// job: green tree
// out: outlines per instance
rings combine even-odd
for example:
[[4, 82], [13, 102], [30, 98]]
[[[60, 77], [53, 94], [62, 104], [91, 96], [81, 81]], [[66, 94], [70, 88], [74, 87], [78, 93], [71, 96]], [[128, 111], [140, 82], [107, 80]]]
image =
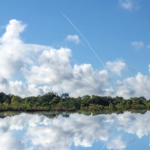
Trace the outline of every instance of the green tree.
[[116, 108], [114, 104], [110, 103], [109, 105], [109, 109], [112, 110], [116, 110]]
[[69, 98], [69, 94], [67, 93], [62, 93], [61, 98], [62, 99], [68, 99]]
[[14, 110], [19, 110], [21, 108], [22, 100], [19, 96], [16, 96], [14, 95], [11, 100], [11, 105]]

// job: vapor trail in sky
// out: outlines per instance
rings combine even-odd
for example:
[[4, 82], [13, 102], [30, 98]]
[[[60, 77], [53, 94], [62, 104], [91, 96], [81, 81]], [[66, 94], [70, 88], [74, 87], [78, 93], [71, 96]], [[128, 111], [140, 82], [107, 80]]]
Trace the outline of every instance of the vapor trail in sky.
[[96, 53], [91, 46], [87, 40], [78, 29], [70, 20], [69, 18], [60, 11], [61, 13], [70, 23], [77, 31], [82, 37], [88, 45], [91, 50], [92, 50], [95, 55], [100, 61], [102, 64], [105, 70], [106, 68], [103, 62]]
[[[106, 69], [107, 70], [103, 62], [100, 58], [96, 53], [87, 40], [83, 35], [78, 29], [71, 21], [69, 18], [60, 11], [61, 13], [70, 23], [77, 31], [82, 37], [88, 45], [91, 50], [92, 50], [95, 55], [100, 61], [102, 64], [105, 70]], [[107, 141], [106, 141], [103, 146], [101, 150], [103, 150], [105, 147], [107, 143]], [[114, 82], [113, 81], [113, 83], [114, 83]]]

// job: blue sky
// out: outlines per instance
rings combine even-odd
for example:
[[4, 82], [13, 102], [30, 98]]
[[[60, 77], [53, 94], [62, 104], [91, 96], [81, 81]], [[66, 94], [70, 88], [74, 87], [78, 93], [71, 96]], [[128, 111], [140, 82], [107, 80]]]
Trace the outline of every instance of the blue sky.
[[[6, 93], [12, 93], [23, 97], [33, 95], [43, 94], [47, 92], [52, 91], [59, 93], [68, 92], [72, 96], [81, 96], [87, 94], [107, 95], [114, 96], [118, 95], [127, 98], [138, 96], [145, 96], [148, 100], [150, 96], [149, 92], [150, 84], [149, 72], [150, 72], [149, 62], [150, 48], [149, 49], [150, 41], [149, 28], [150, 24], [149, 17], [150, 9], [149, 11], [150, 1], [132, 0], [115, 0], [111, 1], [101, 0], [102, 1], [95, 0], [94, 2], [89, 0], [83, 1], [70, 1], [66, 0], [62, 1], [50, 1], [46, 0], [41, 2], [36, 0], [29, 1], [21, 0], [23, 1], [15, 0], [14, 1], [7, 0], [1, 1], [0, 10], [0, 34], [1, 38], [0, 45], [0, 66], [2, 71], [0, 74], [0, 90]], [[84, 39], [61, 13], [62, 11], [73, 23], [84, 36], [90, 44], [93, 49], [103, 62], [106, 68], [105, 69], [99, 60], [92, 51]]]

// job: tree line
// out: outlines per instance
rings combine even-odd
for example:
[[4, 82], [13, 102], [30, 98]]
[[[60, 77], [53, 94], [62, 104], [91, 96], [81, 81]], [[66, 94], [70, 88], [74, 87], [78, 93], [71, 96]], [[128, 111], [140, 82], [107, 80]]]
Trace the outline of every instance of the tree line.
[[146, 100], [146, 98], [144, 97], [132, 97], [128, 99], [125, 99], [122, 97], [99, 96], [95, 95], [89, 96], [91, 95], [85, 95], [81, 97], [73, 98], [75, 97], [70, 97], [68, 93], [64, 93], [60, 96], [59, 97], [57, 93], [51, 92], [47, 93], [41, 96], [40, 95], [36, 96], [31, 96], [23, 98], [20, 97], [16, 95], [10, 94], [6, 94], [2, 92], [0, 94], [0, 111], [9, 110], [33, 111], [50, 110], [65, 111], [69, 111], [84, 110], [91, 111], [116, 110], [124, 110], [141, 109], [145, 109], [149, 110], [150, 108], [150, 100]]

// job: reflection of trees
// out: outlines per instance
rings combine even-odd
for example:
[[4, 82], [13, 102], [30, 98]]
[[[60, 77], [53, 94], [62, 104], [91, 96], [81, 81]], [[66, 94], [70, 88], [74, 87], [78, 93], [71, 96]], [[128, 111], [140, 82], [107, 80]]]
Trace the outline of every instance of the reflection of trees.
[[[75, 113], [82, 114], [83, 114], [87, 116], [91, 116], [91, 114], [94, 116], [101, 114], [101, 115], [110, 114], [110, 115], [114, 113], [114, 111], [115, 110], [110, 111], [106, 110], [107, 111], [100, 111], [94, 110], [93, 112], [93, 108], [91, 111], [82, 110], [82, 111], [80, 110], [75, 112], [69, 111], [28, 111], [24, 112], [27, 114], [36, 115], [42, 116], [41, 115], [45, 116], [49, 118], [55, 118], [59, 116], [60, 115], [66, 118], [67, 118], [72, 114], [77, 114]], [[19, 115], [23, 113], [22, 111], [1, 111], [0, 114], [0, 118], [4, 118], [8, 116], [11, 116], [9, 117]], [[137, 109], [136, 110], [128, 111], [134, 114], [144, 114], [148, 111], [144, 110], [141, 110]], [[123, 114], [124, 112], [125, 111], [121, 111], [117, 110], [118, 111], [115, 111], [116, 114]]]

